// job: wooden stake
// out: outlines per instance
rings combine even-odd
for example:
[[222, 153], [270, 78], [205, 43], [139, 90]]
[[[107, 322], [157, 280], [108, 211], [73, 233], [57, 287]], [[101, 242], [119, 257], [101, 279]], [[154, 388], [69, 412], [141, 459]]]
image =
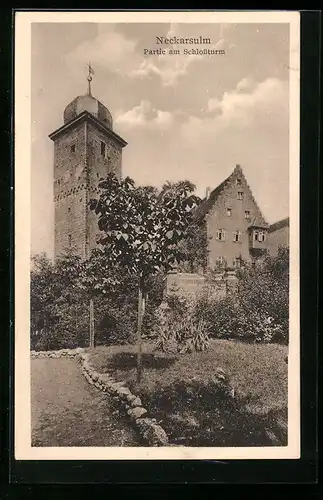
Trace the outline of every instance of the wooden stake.
[[94, 304], [92, 298], [90, 301], [90, 308], [89, 306], [90, 314], [90, 348], [94, 348]]
[[141, 282], [139, 286], [138, 301], [138, 314], [137, 337], [137, 382], [140, 383], [142, 376], [142, 338], [141, 334], [144, 314], [145, 310], [145, 293]]

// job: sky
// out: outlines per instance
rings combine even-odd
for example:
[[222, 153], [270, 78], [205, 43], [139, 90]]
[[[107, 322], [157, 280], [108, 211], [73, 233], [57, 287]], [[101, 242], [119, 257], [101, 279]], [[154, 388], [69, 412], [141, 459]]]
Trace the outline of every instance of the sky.
[[[139, 184], [161, 186], [164, 182], [189, 179], [196, 185], [197, 195], [204, 196], [206, 187], [214, 188], [228, 176], [237, 164], [241, 165], [255, 198], [267, 222], [272, 223], [289, 215], [289, 24], [190, 24], [32, 23], [31, 81], [32, 157], [31, 184], [32, 188], [31, 249], [32, 254], [43, 252], [53, 256], [54, 214], [53, 189], [53, 143], [47, 136], [63, 124], [63, 110], [70, 101], [87, 91], [87, 65], [90, 60], [93, 69], [92, 94], [108, 107], [113, 117], [115, 131], [129, 143], [123, 150], [122, 174], [131, 176]], [[144, 55], [144, 49], [157, 49], [156, 36], [175, 36], [180, 37], [210, 37], [212, 45], [180, 45], [176, 49], [209, 48], [225, 49], [225, 55]]]

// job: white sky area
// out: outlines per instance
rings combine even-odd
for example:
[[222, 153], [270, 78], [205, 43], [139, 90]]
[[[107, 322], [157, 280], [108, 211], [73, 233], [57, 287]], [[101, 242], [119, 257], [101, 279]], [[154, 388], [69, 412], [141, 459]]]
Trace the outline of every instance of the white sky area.
[[[267, 221], [271, 223], [288, 215], [289, 165], [289, 24], [127, 24], [63, 23], [39, 23], [32, 26], [32, 233], [32, 253], [47, 252], [50, 257], [53, 253], [54, 219], [53, 184], [53, 143], [47, 136], [63, 124], [63, 110], [70, 101], [87, 90], [87, 65], [89, 61], [95, 72], [92, 83], [92, 94], [110, 109], [114, 120], [114, 130], [129, 143], [123, 150], [122, 173], [135, 179], [136, 183], [161, 186], [164, 182], [189, 179], [197, 186], [197, 194], [204, 197], [206, 186], [214, 188], [232, 172], [236, 164], [240, 164], [256, 199]], [[194, 56], [144, 56], [144, 48], [156, 49], [156, 37], [169, 34], [181, 37], [210, 37], [213, 47], [226, 49], [226, 55]], [[211, 48], [210, 45], [181, 46], [177, 49]]]

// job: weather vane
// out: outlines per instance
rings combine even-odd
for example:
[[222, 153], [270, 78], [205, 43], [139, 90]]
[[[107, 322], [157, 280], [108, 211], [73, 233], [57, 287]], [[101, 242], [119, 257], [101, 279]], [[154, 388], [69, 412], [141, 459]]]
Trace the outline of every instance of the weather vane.
[[88, 64], [88, 78], [87, 76], [88, 84], [88, 94], [91, 95], [91, 87], [92, 75], [94, 75], [94, 71], [91, 66], [90, 61]]

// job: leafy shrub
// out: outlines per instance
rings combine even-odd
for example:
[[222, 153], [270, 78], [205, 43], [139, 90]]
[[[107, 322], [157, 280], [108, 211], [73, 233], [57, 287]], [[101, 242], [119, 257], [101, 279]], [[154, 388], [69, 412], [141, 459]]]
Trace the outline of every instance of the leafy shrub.
[[243, 341], [258, 342], [288, 343], [289, 315], [289, 260], [288, 249], [282, 247], [276, 257], [267, 257], [254, 268], [246, 263], [237, 273], [237, 279], [236, 286], [223, 296], [216, 283], [212, 274], [208, 275], [206, 283], [202, 290], [194, 295], [182, 294], [176, 289], [165, 298], [166, 304], [164, 309], [158, 310], [156, 328], [159, 341], [157, 346], [165, 350], [167, 343], [179, 344], [179, 350], [205, 349], [208, 344], [208, 338], [238, 339]]
[[168, 294], [163, 305], [156, 311], [156, 318], [155, 327], [157, 334], [157, 347], [164, 351], [177, 349], [181, 353], [196, 351], [202, 351], [208, 348], [209, 338], [204, 319], [202, 315], [198, 313], [198, 309], [196, 306], [196, 296], [191, 294]]
[[[33, 268], [31, 274], [31, 349], [46, 350], [65, 348], [84, 347], [89, 346], [89, 304], [91, 298], [94, 303], [95, 343], [99, 345], [122, 344], [129, 342], [133, 342], [136, 336], [137, 318], [138, 284], [136, 278], [119, 268], [107, 268], [97, 256], [86, 267], [77, 256], [66, 254], [54, 266], [45, 255], [40, 255], [33, 258]], [[163, 289], [163, 276], [159, 275], [150, 278], [147, 282], [148, 298], [143, 327], [144, 334], [148, 337], [152, 336], [155, 317], [155, 310], [159, 305], [162, 299]]]

